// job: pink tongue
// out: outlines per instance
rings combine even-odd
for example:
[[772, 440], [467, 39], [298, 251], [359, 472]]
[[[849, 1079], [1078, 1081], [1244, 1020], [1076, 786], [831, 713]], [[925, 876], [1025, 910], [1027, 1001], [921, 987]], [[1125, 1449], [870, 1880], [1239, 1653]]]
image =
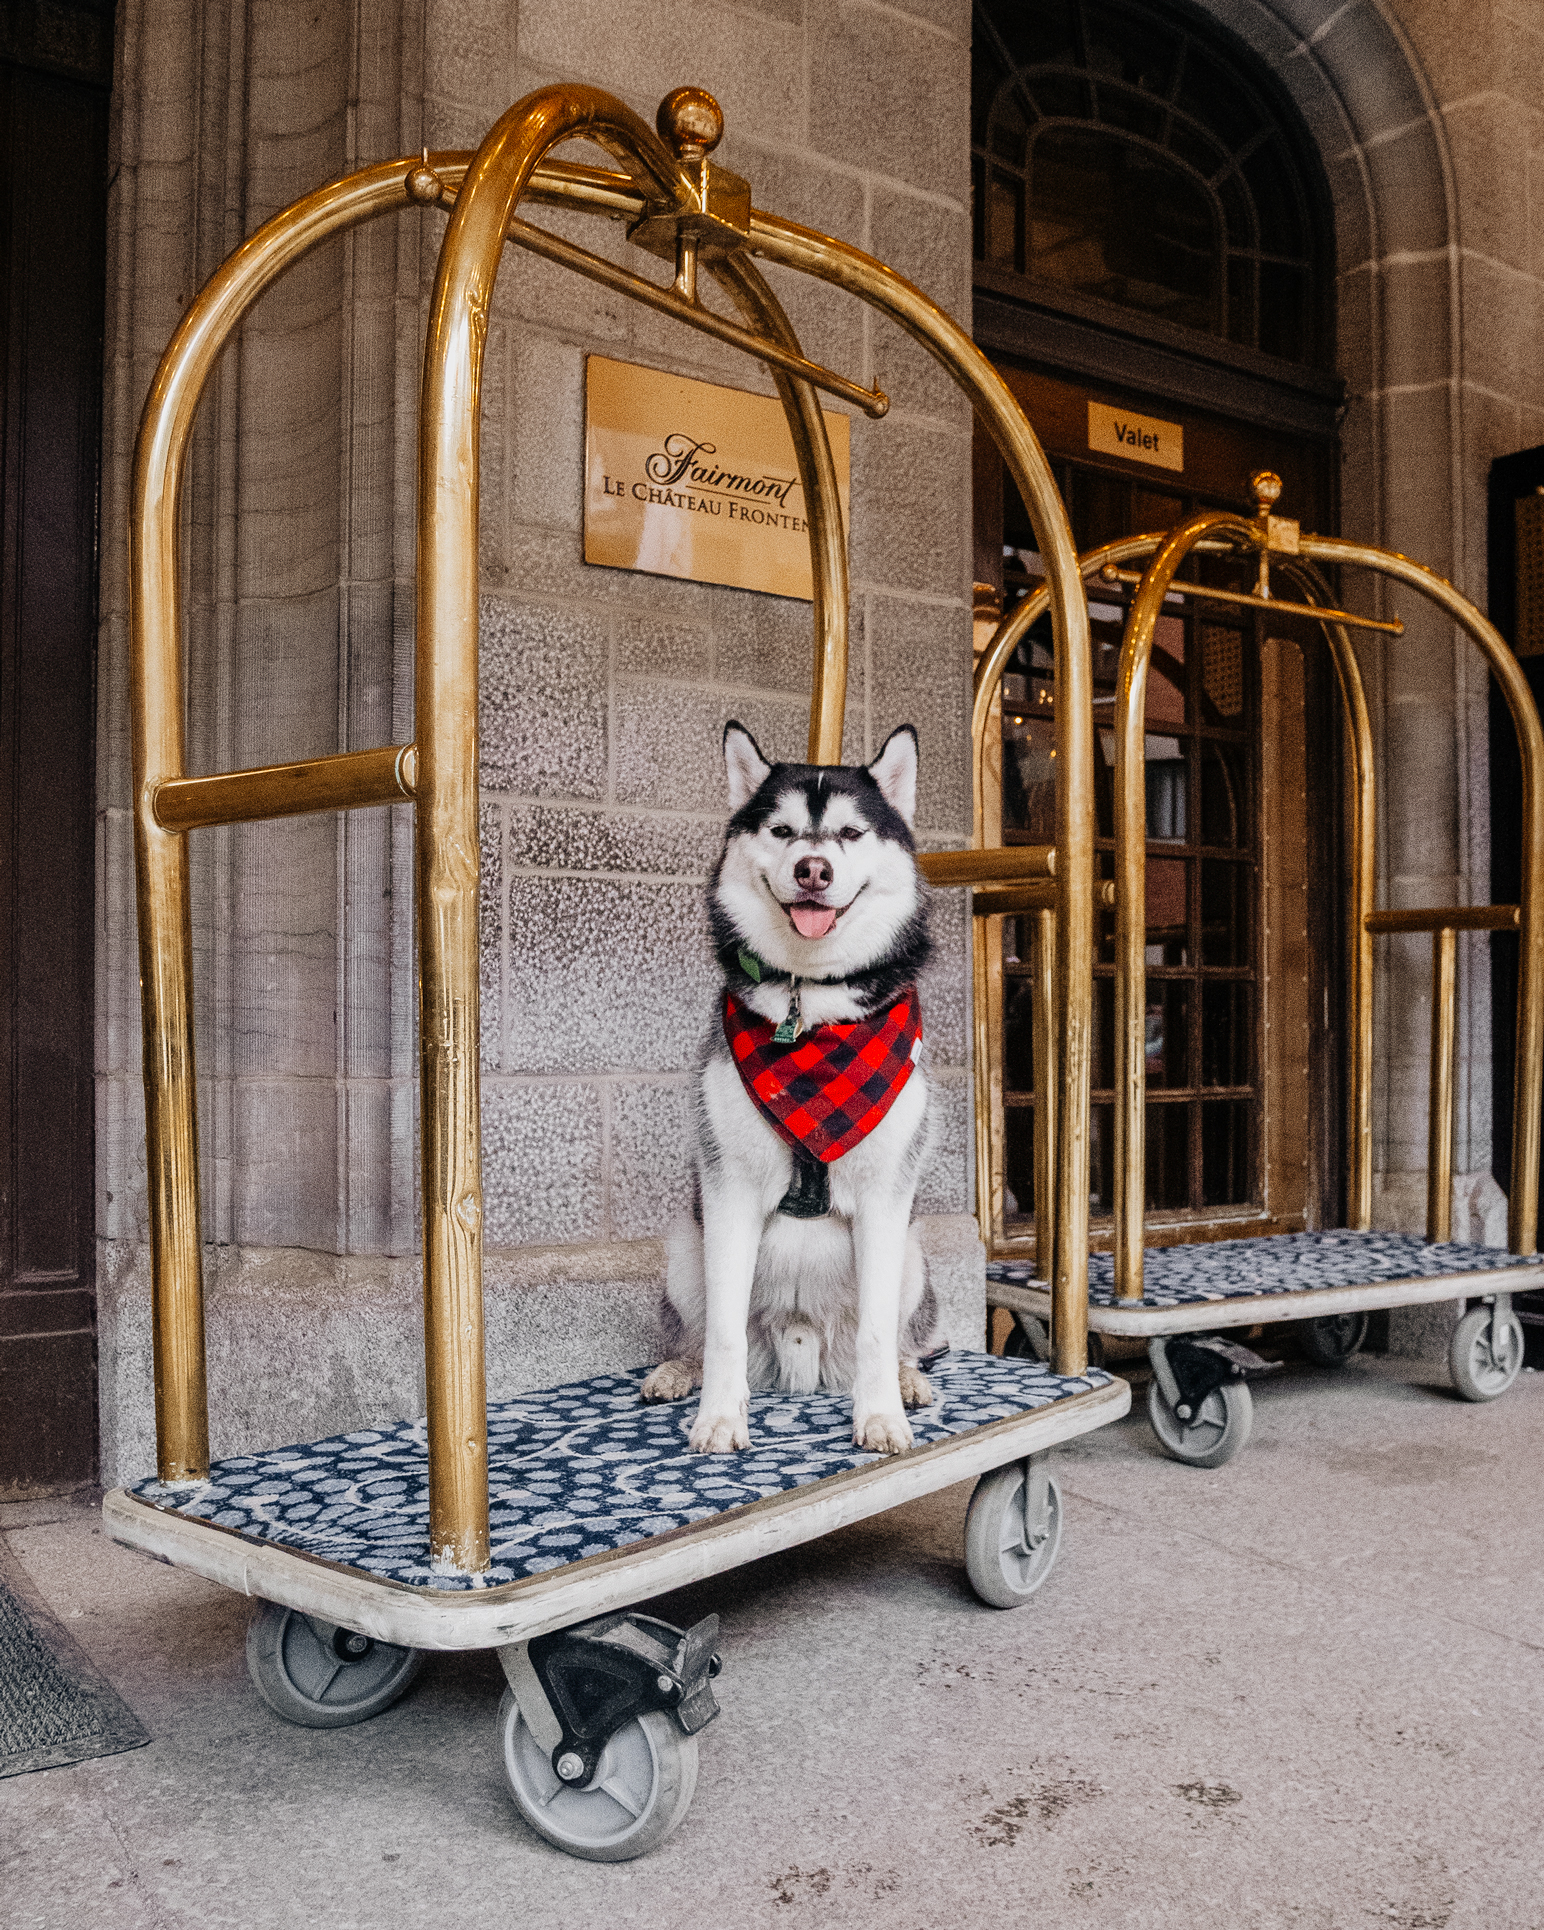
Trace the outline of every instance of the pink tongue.
[[796, 903], [790, 908], [793, 922], [799, 933], [809, 939], [822, 938], [832, 930], [836, 922], [837, 914], [835, 909], [808, 903]]

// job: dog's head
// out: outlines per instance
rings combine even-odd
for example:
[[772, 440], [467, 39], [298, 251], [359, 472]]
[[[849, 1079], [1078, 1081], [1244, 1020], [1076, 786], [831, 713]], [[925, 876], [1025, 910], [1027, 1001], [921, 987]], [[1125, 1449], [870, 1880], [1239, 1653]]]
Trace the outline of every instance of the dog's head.
[[910, 725], [894, 731], [870, 766], [862, 767], [769, 763], [746, 728], [731, 721], [723, 737], [731, 813], [724, 850], [709, 890], [715, 942], [727, 965], [741, 945], [778, 971], [802, 978], [843, 980], [890, 964], [914, 972], [927, 954], [925, 890], [916, 867], [913, 835], [917, 773], [917, 737]]

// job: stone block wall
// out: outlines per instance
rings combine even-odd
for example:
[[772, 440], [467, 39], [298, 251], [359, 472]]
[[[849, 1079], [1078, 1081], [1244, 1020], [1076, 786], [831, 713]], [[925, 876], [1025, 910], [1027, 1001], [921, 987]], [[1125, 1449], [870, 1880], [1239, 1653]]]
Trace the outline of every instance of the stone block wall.
[[[586, 1359], [648, 1351], [626, 1308], [646, 1307], [658, 1285], [658, 1234], [686, 1198], [681, 1109], [711, 1003], [701, 890], [723, 827], [720, 729], [738, 715], [772, 755], [803, 755], [812, 637], [808, 604], [588, 567], [581, 552], [583, 369], [589, 351], [770, 393], [757, 365], [559, 269], [510, 251], [487, 335], [482, 474], [483, 1089], [492, 1379], [507, 1390], [543, 1373], [515, 1336], [529, 1311], [550, 1372], [577, 1370], [573, 1336], [594, 1332], [588, 1302], [611, 1310]], [[580, 79], [615, 91], [649, 121], [664, 91], [691, 80], [717, 93], [729, 126], [719, 159], [751, 179], [755, 202], [880, 253], [969, 324], [968, 5], [660, 4], [637, 16], [569, 0], [427, 0], [426, 15], [385, 1], [124, 1], [112, 211], [100, 741], [99, 1146], [105, 1460], [110, 1477], [144, 1456], [148, 1442], [144, 1155], [129, 807], [125, 603], [127, 488], [135, 424], [159, 353], [196, 288], [260, 221], [319, 182], [392, 154], [475, 145], [505, 106], [543, 83]], [[196, 834], [195, 936], [215, 1447], [351, 1422], [412, 1401], [415, 1077], [410, 818], [401, 808]], [[227, 769], [411, 737], [415, 427], [424, 320], [444, 216], [412, 210], [325, 245], [266, 296], [210, 381], [183, 508], [188, 584], [190, 770]], [[970, 415], [948, 382], [885, 321], [830, 290], [769, 270], [810, 355], [891, 392], [889, 418], [852, 423], [852, 641], [845, 755], [866, 759], [900, 722], [920, 729], [924, 841], [949, 846], [968, 839]], [[967, 935], [961, 894], [938, 896], [939, 959], [923, 992], [944, 1130], [918, 1206], [934, 1216], [937, 1279], [981, 1267], [968, 1207]], [[554, 229], [619, 261], [633, 255], [619, 225], [545, 213]]]

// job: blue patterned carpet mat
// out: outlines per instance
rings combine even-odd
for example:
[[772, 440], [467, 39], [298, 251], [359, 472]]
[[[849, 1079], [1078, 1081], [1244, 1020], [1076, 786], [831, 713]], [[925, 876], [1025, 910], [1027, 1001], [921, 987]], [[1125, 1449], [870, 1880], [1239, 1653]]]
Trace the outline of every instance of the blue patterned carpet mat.
[[[754, 1394], [750, 1404], [751, 1449], [730, 1456], [695, 1455], [686, 1446], [698, 1399], [644, 1405], [639, 1394], [644, 1368], [529, 1394], [489, 1407], [491, 1569], [477, 1577], [434, 1572], [428, 1564], [428, 1476], [425, 1420], [418, 1420], [214, 1463], [209, 1483], [191, 1491], [142, 1480], [129, 1491], [157, 1506], [398, 1583], [446, 1591], [498, 1586], [652, 1538], [883, 1458], [852, 1446], [849, 1396]], [[1079, 1377], [1059, 1376], [1041, 1364], [958, 1350], [929, 1370], [935, 1402], [909, 1416], [917, 1448], [1108, 1385], [1111, 1376], [1094, 1368]]]
[[[1499, 1248], [1457, 1243], [1430, 1243], [1420, 1236], [1400, 1233], [1329, 1231], [1150, 1248], [1145, 1252], [1143, 1307], [1163, 1309], [1235, 1298], [1304, 1292], [1335, 1287], [1422, 1280], [1539, 1263], [1541, 1255], [1522, 1259]], [[1089, 1260], [1089, 1296], [1092, 1306], [1114, 1305], [1113, 1255], [1096, 1253]], [[989, 1282], [1045, 1286], [1028, 1264], [998, 1261], [987, 1265]]]

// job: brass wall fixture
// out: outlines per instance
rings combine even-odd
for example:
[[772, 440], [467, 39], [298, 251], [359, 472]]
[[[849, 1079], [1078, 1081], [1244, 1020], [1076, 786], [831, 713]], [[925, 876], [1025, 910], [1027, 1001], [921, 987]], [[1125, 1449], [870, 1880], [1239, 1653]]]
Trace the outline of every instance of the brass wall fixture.
[[[1039, 442], [1004, 384], [961, 328], [893, 270], [851, 246], [752, 207], [749, 184], [710, 162], [724, 122], [710, 95], [688, 87], [666, 96], [652, 130], [619, 100], [586, 85], [541, 88], [507, 110], [474, 153], [436, 153], [387, 161], [315, 190], [266, 223], [219, 269], [193, 303], [163, 356], [146, 403], [134, 461], [130, 568], [135, 844], [141, 966], [159, 1477], [170, 1485], [204, 1479], [209, 1460], [200, 1234], [187, 833], [198, 827], [407, 801], [414, 807], [419, 968], [425, 1331], [432, 1559], [442, 1567], [474, 1573], [488, 1566], [478, 1043], [478, 449], [486, 317], [506, 244], [533, 252], [741, 349], [767, 367], [786, 410], [811, 529], [815, 666], [808, 753], [812, 762], [840, 762], [848, 638], [848, 559], [835, 475], [817, 396], [823, 390], [876, 417], [888, 406], [881, 392], [811, 363], [756, 261], [757, 256], [840, 287], [889, 317], [941, 362], [989, 427], [1025, 502], [1049, 578], [1044, 596], [1057, 638], [1059, 845], [1037, 870], [1018, 852], [969, 861], [969, 877], [1035, 894], [1043, 930], [1055, 929], [1054, 993], [1064, 1032], [1058, 1043], [1055, 1363], [1066, 1374], [1085, 1365], [1089, 1082], [1094, 830], [1089, 622], [1068, 522]], [[414, 206], [448, 208], [425, 348], [419, 439], [414, 742], [206, 777], [187, 773], [177, 505], [194, 414], [215, 361], [261, 293], [322, 240], [367, 220]], [[666, 289], [527, 223], [517, 211], [528, 202], [625, 221], [634, 243], [669, 262], [675, 278]], [[578, 138], [602, 147], [616, 170], [550, 161], [550, 150]], [[700, 277], [715, 280], [742, 317], [732, 324], [700, 303]]]

